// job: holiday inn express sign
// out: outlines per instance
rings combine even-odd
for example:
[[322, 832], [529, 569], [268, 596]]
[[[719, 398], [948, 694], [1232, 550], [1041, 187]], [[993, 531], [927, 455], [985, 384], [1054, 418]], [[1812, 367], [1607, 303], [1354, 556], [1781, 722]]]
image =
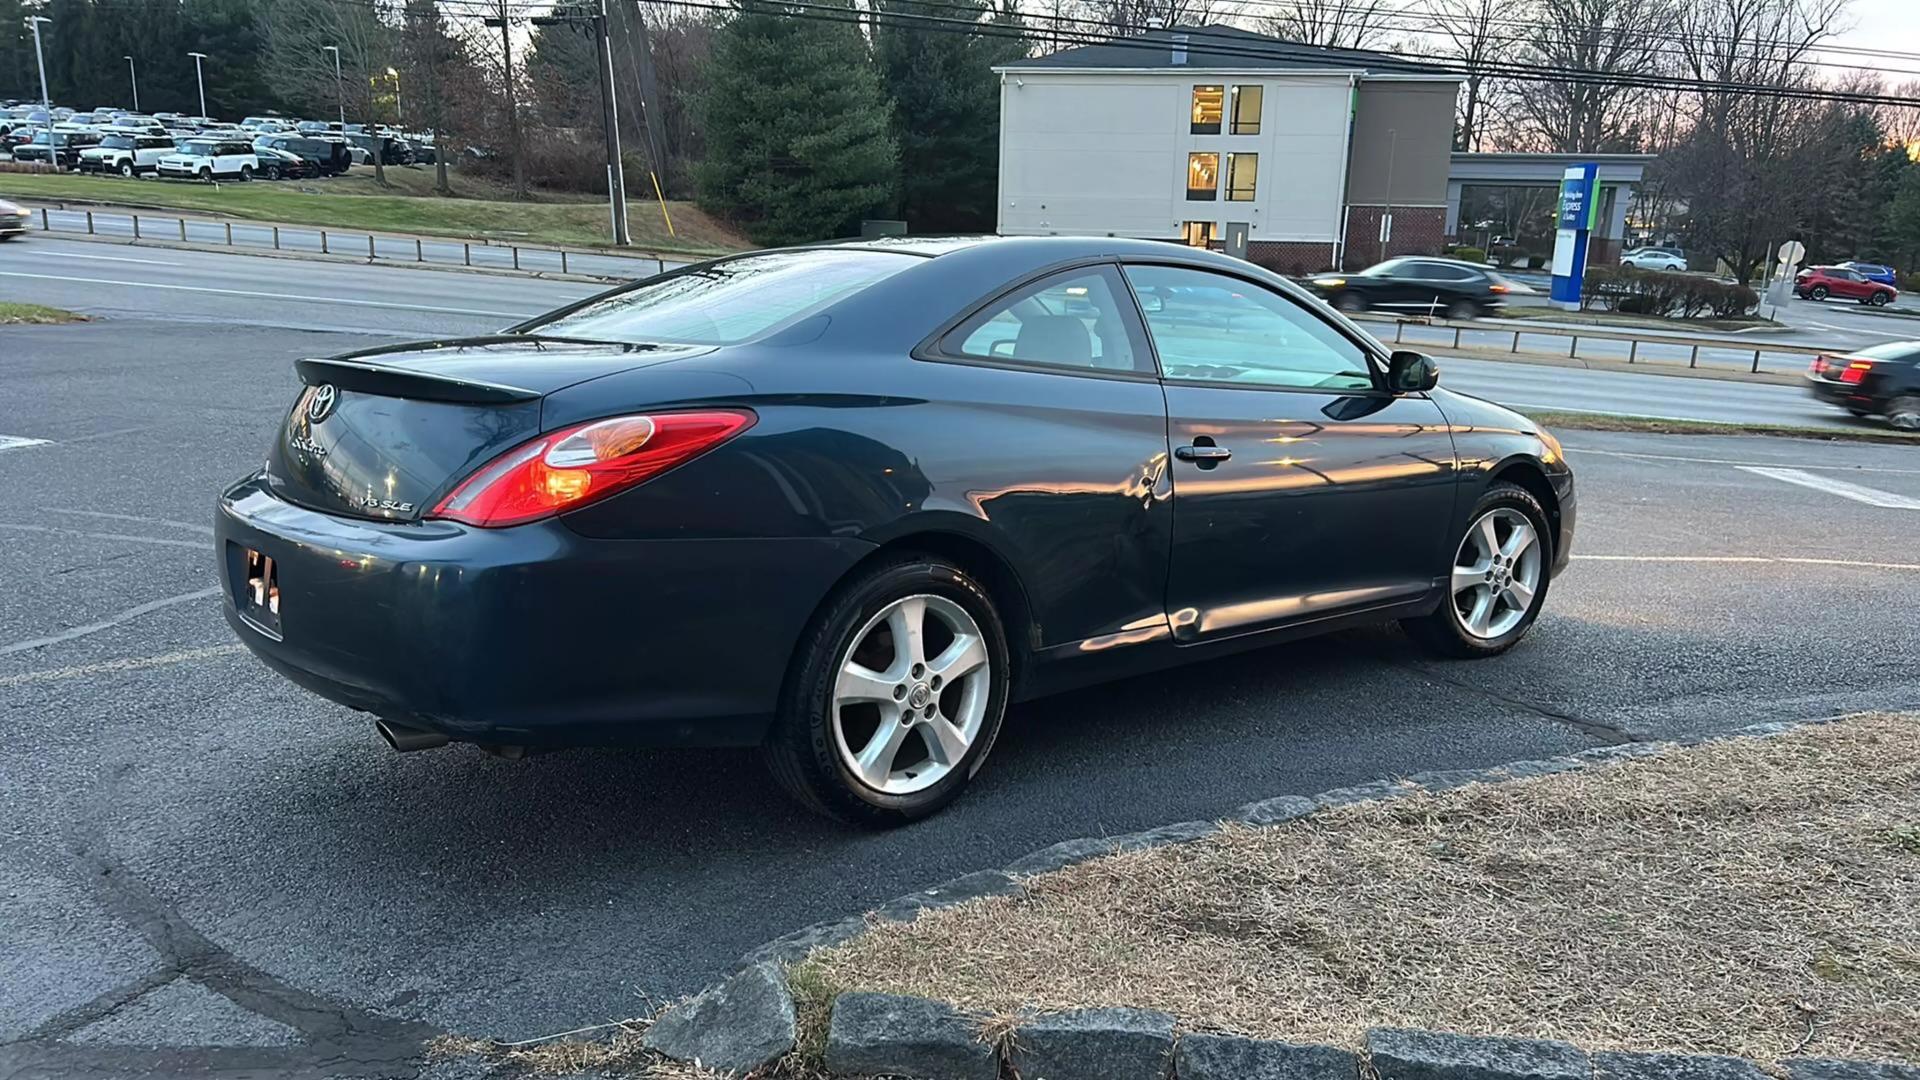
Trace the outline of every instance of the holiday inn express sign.
[[1561, 184], [1556, 238], [1552, 262], [1551, 300], [1554, 305], [1571, 310], [1579, 308], [1589, 239], [1596, 222], [1599, 205], [1596, 163], [1569, 166], [1565, 169]]

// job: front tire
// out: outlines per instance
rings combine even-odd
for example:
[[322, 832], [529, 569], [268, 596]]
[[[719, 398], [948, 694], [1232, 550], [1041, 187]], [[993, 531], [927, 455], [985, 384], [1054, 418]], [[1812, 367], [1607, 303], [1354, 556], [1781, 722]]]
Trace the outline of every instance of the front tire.
[[1884, 306], [1890, 301], [1886, 293], [1876, 292], [1869, 297], [1866, 302], [1870, 305], [1876, 307]]
[[762, 749], [775, 779], [798, 801], [816, 812], [867, 827], [891, 827], [927, 817], [956, 799], [983, 764], [999, 732], [1010, 687], [1010, 661], [1004, 629], [990, 597], [964, 570], [938, 557], [910, 555], [872, 567], [839, 586], [797, 645], [778, 716]]
[[1354, 292], [1341, 292], [1335, 296], [1333, 306], [1339, 311], [1350, 314], [1366, 311], [1368, 306], [1364, 298]]
[[1511, 648], [1529, 631], [1545, 601], [1553, 564], [1552, 535], [1544, 509], [1530, 492], [1511, 483], [1495, 482], [1476, 502], [1450, 564], [1446, 595], [1438, 609], [1430, 615], [1401, 621], [1408, 634], [1428, 649], [1443, 656], [1468, 659], [1495, 656]]
[[1887, 406], [1886, 416], [1888, 424], [1897, 430], [1912, 432], [1920, 432], [1920, 396], [1906, 395], [1895, 399]]
[[135, 167], [131, 161], [122, 161], [118, 168], [119, 175], [125, 178], [132, 179], [135, 175]]

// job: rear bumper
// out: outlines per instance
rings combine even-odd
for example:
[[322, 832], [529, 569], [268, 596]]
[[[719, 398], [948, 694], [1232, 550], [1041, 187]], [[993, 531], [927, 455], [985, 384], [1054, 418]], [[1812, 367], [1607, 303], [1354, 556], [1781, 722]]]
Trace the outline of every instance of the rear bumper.
[[1808, 376], [1806, 380], [1808, 390], [1813, 397], [1826, 403], [1849, 409], [1871, 412], [1879, 412], [1881, 404], [1873, 395], [1860, 392], [1860, 388], [1856, 385]]
[[[775, 709], [792, 650], [818, 601], [871, 546], [857, 540], [825, 538], [618, 541], [585, 538], [556, 520], [487, 531], [448, 522], [391, 524], [329, 516], [279, 500], [251, 477], [223, 493], [216, 511], [216, 541], [226, 617], [242, 641], [274, 670], [325, 698], [396, 721], [471, 742], [548, 746], [589, 744], [750, 745], [760, 741]], [[281, 600], [277, 638], [242, 614], [245, 547], [262, 552], [277, 562]]]

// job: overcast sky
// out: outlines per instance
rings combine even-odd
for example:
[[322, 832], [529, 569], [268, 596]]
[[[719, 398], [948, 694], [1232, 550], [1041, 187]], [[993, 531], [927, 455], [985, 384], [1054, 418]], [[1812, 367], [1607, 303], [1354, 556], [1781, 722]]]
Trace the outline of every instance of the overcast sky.
[[[1920, 53], [1920, 0], [1853, 0], [1849, 7], [1849, 16], [1855, 27], [1835, 40], [1837, 44], [1897, 51]], [[1920, 60], [1887, 60], [1887, 67], [1920, 70]], [[1892, 80], [1901, 81], [1919, 76], [1893, 74]]]

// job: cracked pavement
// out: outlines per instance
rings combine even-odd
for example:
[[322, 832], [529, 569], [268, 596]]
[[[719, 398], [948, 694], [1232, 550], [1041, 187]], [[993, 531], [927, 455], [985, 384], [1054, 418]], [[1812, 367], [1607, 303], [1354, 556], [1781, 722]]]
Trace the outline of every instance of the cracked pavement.
[[[365, 718], [302, 693], [238, 650], [214, 606], [205, 531], [214, 492], [256, 462], [295, 386], [289, 360], [390, 338], [260, 327], [246, 305], [64, 327], [0, 329], [0, 433], [52, 440], [0, 455], [0, 725], [0, 1076], [413, 1076], [424, 1040], [443, 1030], [515, 1040], [629, 1016], [697, 988], [766, 939], [1075, 837], [1129, 831], [1225, 812], [1252, 799], [1317, 791], [1425, 770], [1479, 767], [1621, 741], [1692, 734], [1871, 707], [1920, 707], [1920, 568], [1920, 512], [1880, 507], [1743, 470], [1741, 464], [1804, 469], [1906, 497], [1920, 497], [1920, 460], [1909, 447], [1563, 432], [1581, 480], [1580, 555], [1557, 583], [1535, 636], [1508, 656], [1478, 664], [1434, 663], [1389, 628], [1281, 647], [1021, 706], [973, 792], [944, 816], [891, 834], [858, 834], [804, 814], [778, 794], [751, 753], [584, 750], [513, 762], [458, 748], [400, 757], [379, 744]], [[477, 320], [421, 319], [418, 333], [481, 329]], [[1824, 559], [1832, 562], [1696, 562], [1700, 559]]]

